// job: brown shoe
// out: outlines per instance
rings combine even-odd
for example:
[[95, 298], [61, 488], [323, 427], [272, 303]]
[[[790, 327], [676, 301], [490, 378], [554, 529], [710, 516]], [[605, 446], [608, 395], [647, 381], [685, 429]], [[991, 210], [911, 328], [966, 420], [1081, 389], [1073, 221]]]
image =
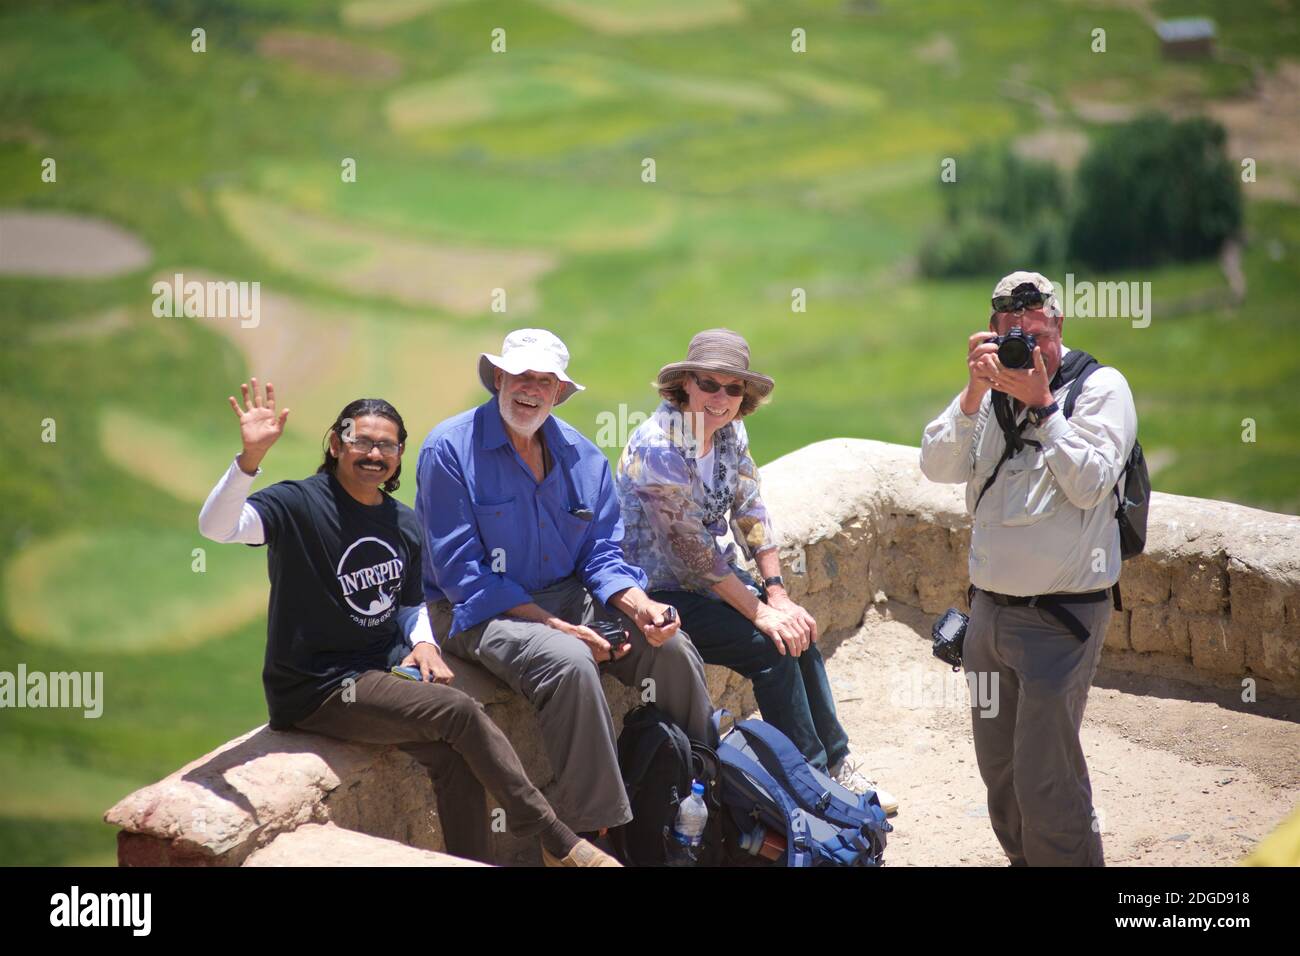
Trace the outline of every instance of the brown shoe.
[[623, 866], [615, 858], [604, 852], [585, 839], [581, 839], [564, 858], [558, 858], [548, 852], [543, 848], [542, 853], [545, 867], [619, 867]]

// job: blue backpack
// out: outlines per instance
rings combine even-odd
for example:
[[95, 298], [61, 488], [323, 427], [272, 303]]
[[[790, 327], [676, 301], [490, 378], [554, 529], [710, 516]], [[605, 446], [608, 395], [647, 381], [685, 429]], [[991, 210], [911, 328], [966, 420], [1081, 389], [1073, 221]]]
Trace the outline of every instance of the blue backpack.
[[[774, 727], [759, 720], [741, 720], [721, 739], [716, 750], [720, 776], [719, 796], [723, 815], [722, 823], [729, 862], [743, 862], [746, 856], [757, 863], [763, 857], [775, 864], [796, 867], [823, 866], [881, 866], [887, 833], [893, 831], [874, 791], [858, 796], [809, 764], [791, 740]], [[725, 711], [719, 710], [712, 716], [716, 730]]]

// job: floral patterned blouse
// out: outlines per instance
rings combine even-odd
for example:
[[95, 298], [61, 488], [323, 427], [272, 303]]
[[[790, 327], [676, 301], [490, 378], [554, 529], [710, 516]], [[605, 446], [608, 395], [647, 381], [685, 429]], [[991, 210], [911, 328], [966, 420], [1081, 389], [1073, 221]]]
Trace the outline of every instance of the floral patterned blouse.
[[773, 525], [761, 499], [758, 471], [749, 452], [745, 425], [736, 419], [716, 431], [712, 437], [714, 469], [710, 488], [698, 474], [698, 444], [683, 427], [684, 415], [665, 400], [647, 421], [633, 432], [619, 462], [615, 482], [625, 528], [623, 547], [627, 561], [644, 569], [650, 581], [647, 590], [667, 589], [688, 590], [714, 596], [710, 586], [742, 568], [735, 543], [721, 541], [731, 524], [734, 538], [743, 539], [753, 555], [777, 546]]

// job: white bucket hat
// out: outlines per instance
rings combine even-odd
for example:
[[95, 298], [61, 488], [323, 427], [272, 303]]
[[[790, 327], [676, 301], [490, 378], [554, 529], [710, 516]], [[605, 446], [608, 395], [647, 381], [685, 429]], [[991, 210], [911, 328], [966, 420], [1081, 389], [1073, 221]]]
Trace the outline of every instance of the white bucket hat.
[[521, 329], [510, 332], [504, 339], [500, 355], [481, 353], [479, 361], [479, 378], [490, 393], [498, 394], [494, 384], [493, 368], [499, 368], [512, 376], [528, 371], [554, 374], [565, 385], [554, 405], [558, 406], [584, 387], [573, 381], [565, 372], [569, 361], [569, 353], [563, 342], [550, 331], [539, 329]]

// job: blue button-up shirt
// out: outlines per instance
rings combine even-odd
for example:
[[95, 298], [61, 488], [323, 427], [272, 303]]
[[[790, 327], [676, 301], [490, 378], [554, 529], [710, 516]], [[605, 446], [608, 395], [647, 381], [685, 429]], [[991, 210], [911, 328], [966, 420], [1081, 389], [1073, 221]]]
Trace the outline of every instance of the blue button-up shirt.
[[602, 603], [621, 590], [648, 585], [644, 571], [625, 562], [621, 546], [624, 530], [608, 460], [595, 445], [568, 424], [550, 415], [540, 429], [554, 464], [540, 483], [509, 441], [495, 395], [488, 402], [442, 422], [432, 430], [421, 447], [417, 468], [416, 510], [424, 537], [422, 565], [425, 600], [447, 599], [453, 606], [452, 634], [462, 632], [513, 607], [532, 601], [530, 594], [575, 573]]

